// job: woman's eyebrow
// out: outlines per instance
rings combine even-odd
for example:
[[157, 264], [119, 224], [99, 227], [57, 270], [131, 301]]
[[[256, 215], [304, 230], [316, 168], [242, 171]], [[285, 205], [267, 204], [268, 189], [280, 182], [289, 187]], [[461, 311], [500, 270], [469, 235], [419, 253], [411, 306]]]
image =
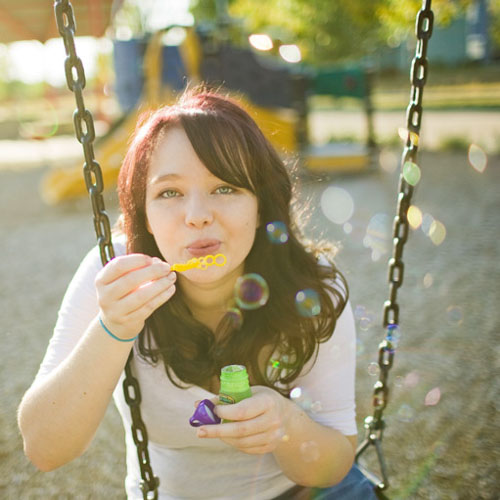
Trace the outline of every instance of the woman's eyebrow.
[[168, 174], [160, 175], [156, 176], [151, 179], [150, 184], [154, 184], [170, 180], [177, 180], [181, 178], [180, 174], [170, 173]]

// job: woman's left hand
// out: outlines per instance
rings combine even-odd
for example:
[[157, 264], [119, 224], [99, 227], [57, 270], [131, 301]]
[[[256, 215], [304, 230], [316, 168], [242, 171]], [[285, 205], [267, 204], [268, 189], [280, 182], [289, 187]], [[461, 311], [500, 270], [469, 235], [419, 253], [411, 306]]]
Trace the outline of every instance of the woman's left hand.
[[219, 438], [226, 443], [248, 454], [262, 454], [274, 451], [285, 435], [286, 416], [290, 409], [290, 401], [275, 391], [265, 386], [252, 386], [252, 396], [238, 403], [230, 405], [216, 405], [215, 411], [219, 417], [230, 422], [213, 425], [206, 425], [198, 428], [197, 435], [201, 438]]

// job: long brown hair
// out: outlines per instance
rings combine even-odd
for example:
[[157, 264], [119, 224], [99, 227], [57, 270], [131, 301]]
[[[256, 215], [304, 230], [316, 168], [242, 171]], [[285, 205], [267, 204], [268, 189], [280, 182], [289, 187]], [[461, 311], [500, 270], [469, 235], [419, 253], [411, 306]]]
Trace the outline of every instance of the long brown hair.
[[[170, 380], [179, 386], [173, 375], [186, 384], [204, 385], [212, 376], [219, 374], [222, 366], [235, 363], [247, 365], [257, 383], [270, 386], [282, 391], [278, 386], [290, 384], [300, 373], [306, 362], [314, 356], [320, 343], [329, 339], [347, 300], [347, 284], [332, 262], [326, 266], [318, 263], [318, 249], [306, 249], [291, 218], [292, 184], [289, 173], [282, 160], [250, 116], [232, 99], [217, 92], [206, 90], [192, 90], [185, 92], [175, 105], [159, 109], [138, 126], [119, 175], [118, 189], [128, 253], [138, 252], [162, 258], [152, 235], [147, 231], [145, 208], [146, 179], [151, 156], [160, 137], [174, 126], [183, 128], [200, 160], [211, 173], [229, 184], [249, 190], [257, 196], [260, 220], [253, 246], [245, 262], [245, 273], [259, 273], [267, 282], [270, 293], [267, 304], [255, 310], [242, 310], [243, 321], [240, 325], [232, 322], [230, 313], [225, 316], [218, 327], [217, 335], [193, 317], [183, 298], [181, 290], [149, 317], [139, 340], [139, 353], [154, 364], [162, 360]], [[314, 289], [319, 296], [321, 311], [312, 317], [301, 315], [295, 305], [296, 294], [302, 289]], [[259, 354], [265, 345], [282, 353], [280, 370], [269, 371], [258, 364]], [[271, 243], [266, 234], [266, 224], [278, 221], [288, 227], [288, 242], [281, 244]]]

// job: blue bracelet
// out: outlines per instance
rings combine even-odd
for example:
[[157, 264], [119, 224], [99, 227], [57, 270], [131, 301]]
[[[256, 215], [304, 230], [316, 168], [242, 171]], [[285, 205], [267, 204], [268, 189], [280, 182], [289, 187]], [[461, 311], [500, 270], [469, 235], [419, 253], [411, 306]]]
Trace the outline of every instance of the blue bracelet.
[[99, 317], [99, 321], [103, 329], [104, 329], [106, 333], [116, 340], [122, 342], [131, 342], [136, 340], [139, 336], [139, 335], [129, 339], [124, 339], [120, 338], [115, 335], [106, 327], [101, 318], [102, 317]]

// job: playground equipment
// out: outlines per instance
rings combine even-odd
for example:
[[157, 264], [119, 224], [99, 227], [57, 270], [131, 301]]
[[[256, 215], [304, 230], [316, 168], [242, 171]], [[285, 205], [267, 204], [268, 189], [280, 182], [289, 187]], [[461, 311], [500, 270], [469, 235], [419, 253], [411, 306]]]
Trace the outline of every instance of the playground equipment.
[[[100, 158], [105, 183], [109, 186], [114, 185], [130, 137], [140, 114], [161, 104], [168, 104], [189, 83], [204, 82], [213, 86], [223, 85], [225, 89], [234, 93], [268, 138], [283, 155], [298, 158], [304, 170], [319, 173], [335, 171], [354, 172], [370, 168], [370, 150], [374, 146], [368, 73], [363, 67], [313, 69], [302, 67], [295, 67], [259, 56], [250, 46], [237, 46], [225, 40], [218, 40], [213, 31], [197, 27], [171, 26], [144, 39], [115, 40], [113, 53], [116, 78], [116, 95], [124, 114], [106, 135], [96, 141], [96, 155]], [[363, 102], [367, 113], [368, 133], [367, 145], [343, 144], [311, 145], [307, 125], [308, 113], [307, 99], [309, 95], [351, 96]], [[80, 181], [80, 166], [51, 170], [42, 181], [41, 195], [49, 205], [86, 193]], [[163, 40], [176, 30], [182, 32], [183, 41], [176, 45], [166, 45]]]
[[[411, 69], [411, 90], [410, 101], [407, 111], [407, 138], [402, 157], [397, 210], [394, 220], [393, 237], [393, 254], [389, 262], [389, 298], [384, 304], [383, 326], [386, 330], [385, 338], [379, 345], [378, 361], [380, 372], [379, 379], [374, 386], [373, 401], [374, 413], [365, 419], [366, 436], [356, 452], [356, 463], [367, 448], [375, 447], [382, 475], [381, 479], [368, 471], [363, 471], [373, 484], [378, 498], [386, 498], [383, 493], [389, 485], [382, 449], [382, 440], [385, 423], [383, 416], [389, 398], [388, 375], [393, 363], [396, 345], [400, 310], [397, 301], [397, 293], [402, 284], [404, 275], [403, 250], [409, 234], [409, 224], [407, 216], [416, 182], [408, 174], [416, 165], [420, 129], [423, 110], [423, 92], [428, 73], [427, 54], [428, 43], [432, 33], [434, 17], [431, 7], [431, 0], [422, 0], [422, 7], [417, 16], [416, 33], [418, 41]], [[95, 159], [93, 145], [95, 137], [92, 114], [85, 108], [83, 96], [85, 77], [81, 60], [77, 57], [74, 44], [75, 24], [71, 5], [68, 0], [56, 0], [55, 7], [59, 32], [64, 39], [67, 57], [65, 63], [68, 87], [75, 95], [77, 106], [74, 117], [76, 135], [83, 148], [85, 160], [84, 169], [85, 182], [92, 204], [97, 240], [103, 265], [114, 257], [109, 219], [106, 213], [102, 193], [104, 188], [103, 177], [99, 163]], [[126, 402], [130, 407], [132, 419], [132, 433], [136, 445], [141, 474], [141, 488], [144, 499], [157, 499], [159, 479], [154, 476], [149, 457], [147, 432], [140, 411], [141, 392], [138, 382], [132, 374], [130, 364], [133, 354], [132, 350], [125, 367], [125, 377], [123, 385]]]

